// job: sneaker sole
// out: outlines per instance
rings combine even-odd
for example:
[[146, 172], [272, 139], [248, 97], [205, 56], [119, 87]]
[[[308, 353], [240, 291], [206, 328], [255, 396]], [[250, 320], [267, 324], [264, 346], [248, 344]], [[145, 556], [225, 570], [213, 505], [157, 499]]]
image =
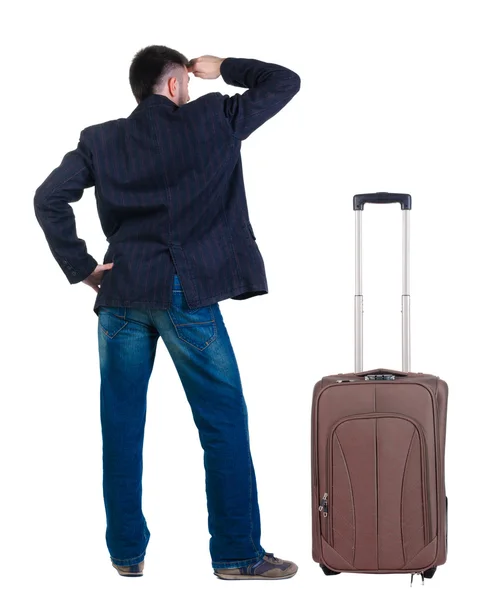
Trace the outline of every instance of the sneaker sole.
[[128, 573], [119, 571], [115, 565], [112, 565], [116, 570], [120, 576], [129, 577], [139, 577], [143, 575], [143, 573], [142, 572], [138, 573]]
[[227, 575], [220, 573], [213, 572], [219, 578], [225, 580], [276, 580], [287, 579], [293, 577], [298, 571], [294, 572], [294, 573], [280, 577], [269, 577], [261, 575], [247, 575], [233, 574]]

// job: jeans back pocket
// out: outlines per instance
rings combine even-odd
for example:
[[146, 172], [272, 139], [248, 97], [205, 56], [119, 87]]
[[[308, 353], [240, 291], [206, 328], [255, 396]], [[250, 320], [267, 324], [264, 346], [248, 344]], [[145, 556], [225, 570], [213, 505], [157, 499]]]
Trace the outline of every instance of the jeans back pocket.
[[194, 309], [190, 309], [182, 289], [174, 289], [172, 293], [172, 303], [168, 311], [168, 313], [179, 338], [202, 351], [217, 338], [217, 327], [214, 313], [211, 305]]
[[99, 312], [99, 325], [106, 336], [112, 339], [127, 325], [127, 321], [125, 320], [126, 308], [124, 307], [101, 306]]

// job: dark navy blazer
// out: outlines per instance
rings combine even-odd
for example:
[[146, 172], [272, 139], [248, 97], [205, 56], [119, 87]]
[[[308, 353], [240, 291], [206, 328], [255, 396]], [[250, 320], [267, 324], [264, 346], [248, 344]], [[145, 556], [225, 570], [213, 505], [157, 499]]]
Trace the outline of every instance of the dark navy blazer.
[[240, 154], [241, 142], [286, 105], [300, 89], [300, 77], [288, 68], [252, 59], [226, 58], [221, 65], [221, 75], [227, 84], [250, 89], [232, 96], [212, 92], [179, 107], [165, 96], [153, 94], [141, 102], [129, 116], [90, 126], [82, 130], [77, 148], [67, 153], [60, 164], [36, 190], [34, 200], [35, 215], [44, 233], [51, 252], [71, 284], [81, 282], [93, 272], [99, 262], [88, 253], [84, 240], [77, 237], [74, 214], [70, 203], [80, 200], [85, 189], [94, 186], [99, 219], [109, 245], [103, 263], [114, 262], [112, 269], [104, 272], [93, 310], [97, 314], [100, 306], [166, 309], [170, 306], [174, 273], [179, 277], [189, 308], [194, 309], [229, 298], [240, 300], [269, 292], [264, 264], [249, 220]]

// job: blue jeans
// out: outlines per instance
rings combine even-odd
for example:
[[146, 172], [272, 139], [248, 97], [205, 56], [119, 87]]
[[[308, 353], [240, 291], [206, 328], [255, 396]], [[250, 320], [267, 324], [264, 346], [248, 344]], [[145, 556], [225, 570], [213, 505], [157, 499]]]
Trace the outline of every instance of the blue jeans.
[[260, 518], [254, 469], [249, 444], [248, 415], [237, 363], [218, 303], [192, 310], [188, 307], [178, 276], [174, 275], [172, 305], [168, 310], [119, 307], [100, 307], [98, 323], [98, 340], [101, 382], [100, 392], [103, 453], [103, 492], [107, 523], [106, 542], [112, 562], [118, 565], [133, 565], [143, 560], [150, 535], [142, 510], [142, 457], [148, 385], [154, 362], [158, 338], [162, 337], [178, 372], [198, 430], [204, 458], [211, 560], [213, 568], [240, 567], [257, 561], [266, 553], [260, 544]]

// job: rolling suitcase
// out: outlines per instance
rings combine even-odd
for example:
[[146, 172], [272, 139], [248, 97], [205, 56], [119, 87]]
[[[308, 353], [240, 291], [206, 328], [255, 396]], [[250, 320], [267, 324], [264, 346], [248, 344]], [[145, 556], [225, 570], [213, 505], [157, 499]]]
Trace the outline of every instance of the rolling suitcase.
[[[368, 573], [408, 573], [421, 575], [422, 580], [433, 577], [436, 567], [445, 563], [447, 551], [447, 503], [444, 479], [444, 465], [448, 387], [438, 376], [410, 372], [410, 322], [409, 253], [411, 196], [404, 194], [377, 193], [356, 195], [353, 200], [356, 221], [355, 344], [355, 372], [324, 377], [314, 385], [313, 394], [311, 444], [312, 479], [312, 556], [327, 576], [343, 572]], [[384, 204], [394, 202], [401, 203], [403, 240], [402, 299], [402, 371], [383, 369], [363, 371], [362, 222], [362, 212], [365, 203]]]

